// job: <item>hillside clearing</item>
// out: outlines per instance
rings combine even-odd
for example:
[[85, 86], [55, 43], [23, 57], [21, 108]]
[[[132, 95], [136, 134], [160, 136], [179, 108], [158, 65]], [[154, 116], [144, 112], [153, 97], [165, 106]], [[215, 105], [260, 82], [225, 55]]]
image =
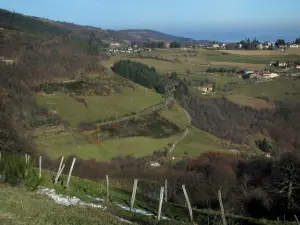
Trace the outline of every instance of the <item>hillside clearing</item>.
[[161, 96], [152, 90], [148, 90], [147, 95], [146, 94], [146, 89], [136, 84], [134, 89], [127, 87], [122, 89], [121, 93], [115, 93], [108, 96], [77, 96], [84, 99], [87, 103], [87, 107], [83, 104], [79, 102], [65, 94], [61, 92], [56, 92], [52, 94], [36, 95], [37, 102], [41, 105], [47, 106], [50, 110], [55, 110], [61, 118], [70, 122], [74, 128], [78, 123], [83, 122], [90, 122], [95, 121], [99, 119], [105, 119], [109, 117], [116, 116], [120, 117], [124, 116], [133, 112], [138, 112], [153, 105], [155, 105], [161, 102]]
[[252, 83], [235, 89], [230, 93], [236, 95], [240, 95], [254, 97], [267, 97], [271, 99], [272, 100], [277, 100], [290, 102], [295, 103], [299, 103], [300, 87], [300, 80], [296, 78], [283, 77], [279, 77], [279, 78], [266, 82], [258, 83]]
[[239, 105], [251, 107], [257, 109], [262, 109], [266, 108], [270, 109], [274, 108], [274, 105], [262, 99], [255, 98], [246, 96], [238, 95], [229, 95], [231, 96], [227, 96], [227, 99], [234, 103]]
[[108, 161], [117, 156], [122, 156], [131, 155], [136, 157], [140, 157], [150, 155], [156, 150], [161, 149], [168, 146], [168, 144], [174, 142], [179, 138], [178, 134], [168, 138], [156, 138], [156, 139], [148, 137], [136, 137], [113, 139], [109, 139], [102, 142], [100, 141], [94, 144], [89, 143], [83, 135], [69, 132], [71, 133], [66, 133], [57, 135], [53, 134], [49, 134], [46, 136], [41, 136], [36, 139], [36, 142], [39, 150], [47, 153], [51, 158], [55, 159], [61, 156], [75, 155], [83, 159], [95, 159], [99, 161]]

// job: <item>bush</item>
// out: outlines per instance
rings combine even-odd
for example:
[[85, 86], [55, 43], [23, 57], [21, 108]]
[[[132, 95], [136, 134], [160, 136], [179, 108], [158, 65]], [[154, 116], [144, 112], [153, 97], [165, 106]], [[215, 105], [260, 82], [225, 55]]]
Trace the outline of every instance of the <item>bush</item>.
[[38, 176], [33, 166], [33, 162], [31, 161], [27, 164], [23, 155], [15, 155], [3, 154], [0, 161], [0, 173], [3, 177], [3, 181], [13, 186], [24, 187], [37, 188], [41, 181]]

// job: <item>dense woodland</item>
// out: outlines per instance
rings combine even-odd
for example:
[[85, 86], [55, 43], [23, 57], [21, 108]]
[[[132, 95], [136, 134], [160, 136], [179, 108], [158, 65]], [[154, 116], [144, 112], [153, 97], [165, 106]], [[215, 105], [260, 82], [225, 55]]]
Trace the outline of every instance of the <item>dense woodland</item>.
[[113, 71], [121, 76], [137, 83], [143, 86], [154, 90], [161, 94], [165, 93], [165, 88], [163, 84], [161, 76], [159, 75], [154, 67], [150, 67], [142, 63], [132, 61], [128, 60], [121, 60], [114, 64], [112, 68]]

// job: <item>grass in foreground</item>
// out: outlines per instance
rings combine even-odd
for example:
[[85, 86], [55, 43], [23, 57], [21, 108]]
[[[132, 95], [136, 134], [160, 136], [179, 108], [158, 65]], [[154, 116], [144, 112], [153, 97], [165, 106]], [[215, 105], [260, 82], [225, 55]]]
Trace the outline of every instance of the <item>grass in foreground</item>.
[[111, 214], [100, 209], [76, 207], [68, 207], [59, 205], [50, 199], [22, 188], [13, 188], [0, 184], [0, 224], [13, 225], [25, 224], [36, 225], [70, 224], [88, 224], [97, 224], [102, 225], [112, 224], [117, 225], [124, 224], [119, 221], [118, 218]]
[[64, 119], [69, 120], [71, 124], [74, 128], [79, 122], [91, 122], [100, 119], [105, 119], [112, 116], [116, 116], [120, 117], [133, 112], [137, 112], [143, 109], [159, 103], [161, 102], [161, 96], [155, 92], [149, 90], [146, 96], [146, 89], [138, 85], [135, 85], [135, 89], [129, 88], [123, 88], [121, 93], [117, 93], [107, 96], [79, 96], [80, 98], [84, 98], [88, 105], [88, 107], [63, 93], [59, 92], [56, 92], [52, 94], [46, 94], [42, 96], [40, 95], [36, 95], [37, 100], [39, 104], [47, 106], [49, 109], [54, 110]]

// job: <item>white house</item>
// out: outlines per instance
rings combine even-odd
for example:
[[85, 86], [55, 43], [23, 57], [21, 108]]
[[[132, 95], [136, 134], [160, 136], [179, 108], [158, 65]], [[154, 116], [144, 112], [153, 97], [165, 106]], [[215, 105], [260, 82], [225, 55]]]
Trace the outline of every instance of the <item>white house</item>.
[[202, 86], [198, 87], [198, 91], [199, 89], [200, 91], [205, 93], [213, 91], [213, 89], [212, 84], [208, 84], [210, 85]]
[[262, 50], [263, 48], [263, 44], [259, 44], [257, 47], [258, 49]]
[[299, 45], [297, 44], [293, 44], [288, 47], [292, 48], [299, 48]]
[[215, 48], [219, 48], [220, 47], [219, 44], [212, 44], [212, 47]]
[[160, 167], [162, 165], [158, 162], [150, 162], [150, 166], [153, 167]]
[[296, 68], [299, 69], [300, 69], [300, 65], [296, 65]]
[[110, 43], [110, 46], [115, 46], [116, 47], [120, 46], [120, 43], [118, 42], [117, 42]]
[[287, 63], [285, 62], [280, 62], [278, 65], [278, 66], [283, 67], [287, 66]]

